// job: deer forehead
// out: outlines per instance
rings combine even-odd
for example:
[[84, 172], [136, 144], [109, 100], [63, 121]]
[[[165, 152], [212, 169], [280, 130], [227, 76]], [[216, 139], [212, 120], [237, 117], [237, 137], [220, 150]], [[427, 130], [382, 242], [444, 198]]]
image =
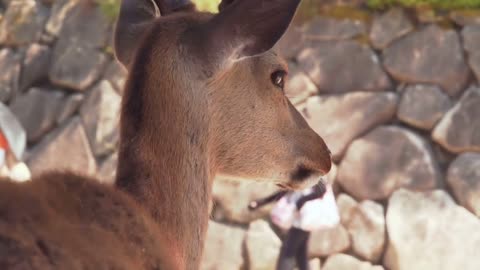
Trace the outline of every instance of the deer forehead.
[[[229, 65], [225, 65], [214, 74], [209, 74], [206, 62], [205, 55], [202, 50], [197, 50], [196, 44], [200, 44], [198, 40], [204, 37], [201, 35], [193, 35], [193, 38], [185, 39], [181, 36], [196, 29], [198, 25], [202, 25], [212, 17], [212, 14], [204, 13], [196, 13], [194, 14], [180, 14], [176, 16], [168, 17], [160, 17], [153, 28], [151, 34], [155, 43], [150, 54], [154, 59], [154, 65], [175, 65], [174, 70], [179, 71], [191, 81], [197, 81], [194, 79], [206, 79], [209, 81], [219, 79], [232, 74], [236, 74], [245, 80], [269, 78], [271, 73], [278, 70], [283, 70], [288, 72], [288, 66], [285, 60], [274, 48], [254, 57], [247, 57], [233, 62]], [[208, 74], [207, 78], [194, 75], [200, 70]], [[238, 80], [229, 80], [233, 83], [238, 83]], [[143, 47], [149, 47], [147, 43]]]
[[235, 63], [230, 66], [223, 69], [215, 76], [211, 79], [215, 84], [244, 85], [249, 85], [259, 81], [262, 81], [271, 84], [270, 79], [270, 75], [274, 72], [280, 70], [288, 71], [288, 63], [273, 49], [258, 56], [244, 59]]

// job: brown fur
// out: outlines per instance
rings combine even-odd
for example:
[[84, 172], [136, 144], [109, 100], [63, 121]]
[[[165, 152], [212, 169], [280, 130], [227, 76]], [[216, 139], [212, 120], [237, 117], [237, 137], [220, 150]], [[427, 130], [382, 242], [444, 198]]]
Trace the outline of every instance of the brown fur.
[[28, 183], [13, 183], [4, 179], [0, 180], [0, 269], [70, 269], [176, 269], [174, 264], [179, 263], [172, 255], [161, 257], [169, 251], [162, 252], [167, 242], [149, 215], [124, 193], [103, 185], [92, 179], [69, 173], [52, 172], [43, 175]]
[[[286, 64], [273, 50], [237, 61], [213, 57], [209, 60], [198, 52], [215, 53], [200, 45], [203, 41], [200, 35], [189, 35], [194, 29], [210, 21], [212, 14], [182, 12], [157, 19], [147, 30], [134, 53], [124, 54], [130, 71], [123, 96], [120, 131], [121, 135], [116, 187], [103, 186], [92, 179], [69, 173], [50, 173], [35, 177], [31, 183], [19, 184], [0, 182], [0, 269], [198, 269], [208, 222], [208, 210], [212, 181], [217, 174], [239, 179], [256, 179], [260, 181], [272, 181], [289, 187], [299, 187], [329, 171], [331, 165], [330, 154], [323, 140], [310, 128], [284, 95], [271, 81], [271, 74], [278, 70], [286, 69]], [[265, 47], [253, 44], [248, 51]], [[223, 60], [212, 64], [211, 59]]]

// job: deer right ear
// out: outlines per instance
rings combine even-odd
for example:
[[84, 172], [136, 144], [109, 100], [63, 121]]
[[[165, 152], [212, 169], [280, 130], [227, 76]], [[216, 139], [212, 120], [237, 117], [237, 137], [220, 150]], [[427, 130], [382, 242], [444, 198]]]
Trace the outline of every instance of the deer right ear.
[[152, 21], [157, 17], [160, 16], [160, 11], [156, 3], [152, 0], [122, 0], [121, 4], [120, 13], [115, 27], [114, 46], [115, 55], [118, 61], [128, 69], [134, 53], [140, 39], [150, 26]]
[[[297, 10], [300, 0], [224, 0], [220, 5], [221, 11], [205, 24], [202, 31], [204, 35], [203, 41], [205, 46], [202, 51], [206, 52], [210, 59], [222, 61], [229, 60], [235, 61], [247, 57], [251, 57], [264, 53], [273, 47], [282, 36], [290, 24]], [[215, 63], [222, 65], [226, 63], [224, 63]]]

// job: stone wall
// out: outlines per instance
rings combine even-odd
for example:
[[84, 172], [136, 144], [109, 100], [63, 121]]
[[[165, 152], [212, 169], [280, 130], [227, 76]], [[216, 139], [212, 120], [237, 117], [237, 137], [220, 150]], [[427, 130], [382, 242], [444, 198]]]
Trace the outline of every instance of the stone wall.
[[[66, 168], [79, 170], [91, 174], [103, 173], [114, 167], [114, 154], [118, 140], [118, 114], [120, 105], [122, 85], [125, 79], [125, 73], [113, 58], [111, 46], [112, 23], [98, 7], [85, 1], [68, 0], [46, 1], [14, 0], [4, 4], [0, 26], [0, 42], [2, 46], [0, 53], [0, 101], [7, 104], [23, 125], [27, 134], [28, 148], [25, 157], [27, 164], [34, 175], [52, 168]], [[112, 179], [106, 175], [101, 179]]]
[[[480, 269], [480, 101], [480, 17], [451, 13], [447, 24], [421, 19], [401, 9], [393, 9], [377, 14], [372, 13], [365, 21], [321, 15], [302, 26], [293, 26], [278, 46], [291, 64], [286, 93], [311, 125], [326, 141], [334, 155], [336, 165], [328, 177], [334, 184], [342, 221], [336, 228], [314, 233], [310, 241], [311, 269], [409, 269]], [[68, 168], [99, 176], [105, 182], [112, 183], [115, 168], [118, 139], [118, 115], [125, 73], [112, 57], [110, 42], [112, 23], [96, 6], [73, 0], [16, 0], [2, 2], [0, 28], [0, 101], [8, 106], [22, 124], [27, 135], [28, 147], [25, 160], [34, 175], [51, 168]], [[214, 186], [214, 203], [202, 269], [273, 269], [283, 234], [269, 222], [267, 209], [254, 213], [248, 212], [246, 206], [250, 200], [269, 194], [276, 189], [272, 185], [259, 183], [239, 183], [218, 179]]]

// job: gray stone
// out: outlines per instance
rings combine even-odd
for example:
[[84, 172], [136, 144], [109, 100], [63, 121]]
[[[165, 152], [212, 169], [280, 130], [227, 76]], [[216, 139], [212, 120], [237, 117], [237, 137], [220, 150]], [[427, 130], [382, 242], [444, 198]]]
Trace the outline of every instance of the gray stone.
[[308, 251], [309, 257], [322, 257], [341, 252], [348, 250], [350, 248], [351, 244], [347, 230], [345, 229], [343, 225], [339, 224], [333, 228], [315, 231], [312, 232], [308, 243]]
[[458, 156], [451, 164], [448, 170], [447, 177], [447, 181], [456, 199], [460, 204], [479, 217], [480, 217], [480, 153], [465, 153]]
[[318, 96], [312, 97], [307, 100], [306, 105], [301, 112], [309, 124], [326, 142], [333, 155], [335, 160], [339, 160], [350, 143], [357, 137], [378, 125], [387, 123], [393, 119], [395, 115], [398, 99], [395, 93], [378, 93], [356, 92], [342, 95], [322, 96]]
[[116, 153], [111, 154], [106, 160], [102, 162], [100, 166], [98, 171], [98, 175], [97, 179], [101, 182], [106, 184], [113, 185], [115, 182], [116, 173], [118, 161], [118, 152], [114, 152]]
[[56, 121], [57, 125], [62, 123], [76, 113], [84, 99], [84, 95], [79, 93], [76, 94], [72, 94], [68, 96], [64, 99], [63, 103], [56, 117]]
[[19, 87], [19, 81], [21, 65], [21, 56], [10, 49], [2, 49], [0, 52], [0, 102], [8, 102]]
[[366, 28], [365, 24], [361, 21], [354, 20], [350, 19], [340, 19], [329, 17], [318, 17], [307, 25], [305, 31], [305, 36], [307, 39], [320, 40], [342, 40], [355, 38], [355, 37], [366, 34]]
[[417, 128], [427, 130], [431, 130], [435, 125], [453, 105], [450, 99], [439, 87], [431, 85], [414, 85], [406, 87], [402, 95], [397, 113], [397, 117], [402, 121]]
[[368, 46], [360, 44], [354, 41], [322, 41], [313, 43], [301, 52], [298, 58], [302, 68], [303, 68], [318, 87], [320, 92], [336, 93], [340, 93], [352, 91], [381, 91], [389, 89], [391, 85], [390, 79], [382, 69], [377, 56]]
[[114, 60], [108, 65], [108, 66], [105, 72], [104, 79], [108, 80], [119, 94], [122, 95], [125, 82], [126, 82], [127, 76], [127, 72], [124, 68], [118, 61]]
[[26, 147], [26, 132], [17, 118], [9, 108], [0, 102], [0, 129], [3, 134], [9, 145], [9, 149], [17, 160], [22, 160]]
[[273, 203], [254, 211], [249, 211], [247, 207], [250, 201], [265, 197], [277, 191], [278, 187], [271, 183], [263, 183], [251, 181], [232, 181], [217, 177], [213, 183], [212, 197], [216, 205], [215, 211], [213, 214], [215, 220], [227, 220], [245, 224], [258, 218], [267, 216], [273, 205]]
[[384, 264], [388, 269], [397, 270], [423, 270], [427, 269], [446, 270], [456, 269], [469, 270], [475, 270], [480, 269], [479, 249], [480, 245], [480, 219], [462, 207], [457, 206], [448, 194], [444, 191], [438, 190], [431, 192], [413, 192], [403, 189], [395, 192], [389, 200], [386, 219], [389, 236], [388, 248], [384, 260]]
[[412, 31], [414, 27], [412, 23], [401, 8], [393, 8], [375, 18], [372, 24], [370, 34], [370, 39], [373, 46], [378, 49], [383, 49], [387, 47], [395, 40], [403, 36]]
[[323, 266], [321, 270], [384, 270], [384, 268], [378, 265], [374, 266], [369, 262], [360, 261], [356, 258], [349, 255], [343, 254], [336, 254], [329, 257]]
[[432, 134], [433, 139], [438, 143], [451, 152], [458, 153], [471, 151], [476, 152], [480, 152], [480, 118], [478, 117], [480, 114], [480, 88], [472, 86], [465, 92], [457, 104], [451, 109], [445, 115], [435, 128]]
[[68, 123], [43, 139], [41, 143], [35, 146], [32, 150], [27, 160], [27, 164], [31, 171], [33, 176], [37, 175], [43, 172], [51, 170], [69, 170], [81, 173], [85, 175], [95, 175], [97, 170], [96, 162], [92, 152], [84, 129], [81, 122], [80, 118], [74, 118]]
[[45, 28], [46, 32], [53, 36], [57, 36], [60, 32], [63, 26], [66, 22], [66, 19], [70, 17], [72, 12], [77, 5], [78, 7], [79, 1], [73, 0], [55, 0], [52, 7], [51, 11], [51, 15], [48, 20]]
[[[428, 7], [426, 8], [417, 8], [412, 12], [410, 9], [410, 14], [414, 16], [417, 24], [420, 25], [436, 24], [443, 27], [444, 28], [448, 29], [449, 28], [453, 28], [453, 24], [448, 23], [452, 23], [445, 19], [447, 18], [446, 17], [442, 17], [437, 10], [433, 9], [429, 9]], [[420, 6], [421, 4], [417, 5]]]
[[382, 206], [372, 201], [363, 201], [359, 204], [352, 198], [345, 194], [340, 194], [337, 198], [337, 203], [341, 218], [342, 225], [347, 229], [351, 242], [351, 252], [361, 258], [375, 263], [379, 262], [380, 258], [383, 253], [386, 242], [386, 233], [384, 212]]
[[42, 136], [48, 132], [54, 127], [56, 118], [60, 108], [61, 108], [64, 95], [62, 92], [54, 90], [48, 89], [33, 88], [25, 94], [19, 96], [14, 100], [10, 106], [13, 113], [17, 116], [19, 120], [26, 129], [28, 142], [33, 143], [38, 141]]
[[353, 198], [348, 195], [344, 193], [343, 193], [339, 195], [338, 194], [336, 202], [339, 212], [340, 212], [341, 224], [345, 226], [349, 223], [352, 217], [352, 215], [356, 208], [358, 204]]
[[214, 222], [210, 221], [206, 237], [203, 257], [200, 269], [205, 270], [218, 270], [225, 269], [240, 270], [244, 269], [244, 261], [242, 255], [243, 242], [246, 234], [244, 230], [238, 228], [232, 227]]
[[384, 199], [391, 195], [395, 190], [401, 187], [406, 187], [413, 190], [431, 190], [439, 185], [440, 177], [438, 165], [434, 159], [430, 145], [423, 139], [411, 131], [395, 126], [383, 126], [375, 129], [363, 137], [354, 141], [348, 149], [339, 167], [337, 180], [347, 193], [358, 199]]
[[432, 149], [436, 159], [442, 171], [446, 171], [446, 170], [451, 162], [456, 158], [456, 155], [447, 151], [447, 150], [440, 145], [436, 143], [432, 143]]
[[468, 52], [468, 61], [469, 65], [476, 77], [480, 83], [480, 24], [478, 25], [469, 25], [465, 27], [462, 31], [462, 36], [465, 50]]
[[4, 17], [0, 24], [0, 43], [10, 45], [24, 45], [39, 40], [44, 26], [49, 16], [49, 9], [39, 1], [31, 0], [24, 0], [20, 1], [12, 1], [9, 5]]
[[480, 12], [476, 9], [466, 9], [464, 10], [454, 10], [450, 12], [449, 16], [453, 21], [459, 25], [464, 26], [472, 25], [477, 24], [475, 25], [480, 25]]
[[353, 252], [362, 259], [376, 263], [380, 260], [386, 240], [385, 220], [383, 208], [380, 204], [366, 200], [355, 206], [352, 210], [351, 215], [346, 225], [347, 230], [351, 238]]
[[97, 51], [97, 50], [74, 46], [69, 46], [63, 52], [56, 49], [51, 67], [49, 73], [50, 80], [54, 83], [60, 86], [69, 88], [80, 91], [86, 90], [89, 87], [101, 76], [107, 62], [107, 58], [104, 53]]
[[468, 61], [469, 65], [476, 77], [478, 82], [480, 83], [480, 53], [475, 53], [471, 55], [470, 54]]
[[294, 64], [293, 63], [289, 65], [289, 72], [288, 79], [285, 86], [285, 94], [290, 100], [294, 104], [298, 104], [304, 101], [309, 97], [317, 93], [317, 89], [315, 85], [307, 75]]
[[279, 255], [281, 244], [280, 240], [271, 229], [268, 224], [268, 223], [262, 220], [258, 220], [251, 223], [246, 237], [246, 248], [248, 256], [249, 268], [250, 269], [274, 270], [276, 265], [277, 259]]
[[57, 42], [54, 48], [52, 66], [49, 73], [51, 81], [59, 85], [77, 90], [85, 90], [101, 76], [103, 71], [107, 64], [107, 57], [102, 51], [105, 47], [109, 39], [111, 26], [109, 21], [104, 15], [99, 6], [93, 6], [87, 7], [83, 4], [78, 4], [69, 12], [69, 16], [62, 28]]
[[48, 72], [50, 64], [51, 58], [51, 51], [49, 47], [38, 44], [33, 44], [28, 47], [26, 52], [25, 57], [23, 61], [23, 68], [21, 73], [20, 82], [20, 91], [23, 91], [29, 88], [38, 82], [48, 79]]
[[[58, 39], [57, 46], [63, 50], [66, 47], [70, 47], [73, 43], [76, 47], [89, 48], [94, 48], [99, 49], [105, 47], [110, 37], [110, 32], [112, 27], [111, 22], [105, 15], [104, 13], [98, 5], [88, 5], [74, 0], [70, 0], [70, 2], [76, 2], [69, 12], [67, 9], [68, 16], [61, 28]], [[68, 9], [69, 3], [64, 3], [63, 7]], [[60, 5], [66, 1], [59, 0]], [[64, 10], [60, 12], [66, 12]]]
[[[321, 268], [321, 262], [319, 258], [314, 258], [309, 261], [309, 270], [320, 270]], [[295, 268], [295, 270], [298, 270], [298, 268]]]
[[398, 81], [412, 83], [428, 83], [440, 85], [451, 97], [457, 95], [463, 88], [467, 82], [469, 75], [469, 70], [464, 58], [459, 36], [454, 30], [445, 30], [435, 25], [431, 25], [409, 34], [391, 45], [384, 52], [384, 65], [390, 74]]
[[115, 91], [109, 82], [105, 80], [103, 80], [93, 88], [80, 109], [80, 114], [93, 151], [96, 156], [102, 156], [113, 152], [117, 145], [119, 137], [119, 122], [121, 98]]
[[56, 37], [52, 36], [46, 32], [43, 32], [41, 37], [39, 43], [50, 46], [53, 46], [56, 40]]
[[465, 27], [464, 27], [461, 33], [462, 33], [463, 44], [465, 49], [468, 53], [480, 53], [480, 25], [469, 25]]
[[4, 8], [7, 7], [9, 7], [7, 6], [11, 3], [10, 2], [16, 1], [14, 0], [0, 0], [3, 5], [2, 8], [2, 12]]

